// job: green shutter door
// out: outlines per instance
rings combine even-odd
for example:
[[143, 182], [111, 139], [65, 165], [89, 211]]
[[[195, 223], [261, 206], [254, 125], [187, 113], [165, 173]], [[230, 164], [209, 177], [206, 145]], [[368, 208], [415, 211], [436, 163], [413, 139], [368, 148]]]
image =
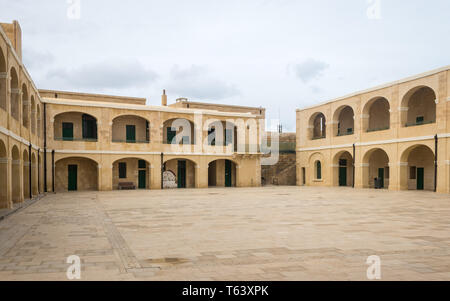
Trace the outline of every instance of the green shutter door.
[[384, 168], [380, 168], [378, 174], [378, 178], [380, 181], [380, 188], [384, 188]]
[[186, 188], [186, 161], [178, 161], [178, 188]]
[[127, 143], [135, 143], [136, 141], [136, 132], [135, 125], [126, 125], [126, 137]]
[[68, 165], [68, 190], [71, 191], [76, 191], [77, 189], [77, 165]]
[[417, 190], [424, 190], [424, 168], [417, 168]]
[[146, 171], [144, 170], [139, 170], [139, 175], [138, 182], [139, 180], [138, 187], [140, 189], [146, 189]]
[[231, 187], [232, 185], [232, 162], [228, 160], [226, 160], [225, 163], [225, 187]]
[[339, 186], [347, 186], [347, 167], [339, 167]]
[[62, 123], [62, 137], [64, 141], [69, 141], [73, 140], [73, 123]]

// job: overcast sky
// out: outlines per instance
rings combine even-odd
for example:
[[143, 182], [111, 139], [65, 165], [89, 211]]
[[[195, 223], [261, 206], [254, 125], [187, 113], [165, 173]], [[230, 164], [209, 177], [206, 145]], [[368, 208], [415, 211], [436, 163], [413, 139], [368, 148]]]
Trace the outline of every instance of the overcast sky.
[[276, 119], [280, 114], [285, 130], [295, 131], [295, 109], [300, 108], [380, 84], [437, 68], [450, 64], [450, 0], [316, 0], [312, 1], [294, 0], [126, 0], [81, 0], [79, 20], [76, 7], [70, 0], [0, 0], [0, 22], [20, 21], [23, 33], [24, 62], [38, 88], [114, 94], [147, 98], [149, 104], [159, 104], [163, 88], [167, 90], [170, 103], [179, 97], [186, 97], [190, 100], [265, 107], [268, 111], [268, 119]]

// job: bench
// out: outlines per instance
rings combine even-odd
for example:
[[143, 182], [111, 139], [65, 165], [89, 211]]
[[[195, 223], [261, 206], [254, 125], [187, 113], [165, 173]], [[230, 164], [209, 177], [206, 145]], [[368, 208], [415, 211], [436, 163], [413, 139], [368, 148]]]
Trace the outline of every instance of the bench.
[[136, 189], [136, 185], [135, 187], [134, 183], [130, 182], [122, 182], [121, 184], [120, 182], [118, 186], [119, 190], [134, 190]]

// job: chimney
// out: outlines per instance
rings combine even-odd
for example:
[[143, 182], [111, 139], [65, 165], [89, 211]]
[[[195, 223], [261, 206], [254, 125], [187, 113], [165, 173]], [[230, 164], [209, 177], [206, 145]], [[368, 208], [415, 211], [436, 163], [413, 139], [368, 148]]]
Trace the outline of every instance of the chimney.
[[162, 97], [162, 101], [161, 105], [163, 106], [167, 106], [167, 98], [166, 91], [164, 88]]

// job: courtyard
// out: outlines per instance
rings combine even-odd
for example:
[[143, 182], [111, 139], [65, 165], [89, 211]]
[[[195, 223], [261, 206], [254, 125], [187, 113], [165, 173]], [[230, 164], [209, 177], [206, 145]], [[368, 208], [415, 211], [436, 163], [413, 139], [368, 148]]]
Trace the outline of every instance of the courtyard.
[[450, 199], [448, 194], [412, 191], [392, 192], [385, 190], [356, 190], [349, 188], [283, 187], [264, 187], [260, 188], [229, 188], [146, 191], [83, 192], [51, 194], [10, 216], [0, 222], [0, 280], [67, 280], [66, 272], [70, 264], [66, 263], [68, 256], [77, 255], [81, 260], [81, 280], [362, 280], [367, 280], [367, 258], [374, 254], [381, 258], [381, 280], [450, 280]]

